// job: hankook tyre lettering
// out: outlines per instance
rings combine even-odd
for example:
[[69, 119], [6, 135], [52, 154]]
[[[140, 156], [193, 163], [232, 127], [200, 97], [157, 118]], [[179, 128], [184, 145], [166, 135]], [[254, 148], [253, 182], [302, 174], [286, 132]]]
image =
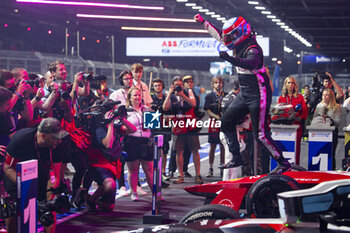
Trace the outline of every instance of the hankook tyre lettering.
[[184, 216], [180, 221], [180, 223], [187, 223], [196, 221], [204, 219], [236, 219], [241, 218], [238, 212], [226, 206], [220, 205], [211, 204], [209, 205], [204, 205], [197, 208], [193, 210]]

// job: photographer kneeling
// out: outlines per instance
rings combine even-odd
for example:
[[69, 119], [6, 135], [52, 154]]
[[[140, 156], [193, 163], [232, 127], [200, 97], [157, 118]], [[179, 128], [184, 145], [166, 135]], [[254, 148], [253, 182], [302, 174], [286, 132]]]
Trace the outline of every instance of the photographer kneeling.
[[[121, 164], [120, 159], [122, 155], [122, 151], [121, 136], [124, 135], [136, 132], [136, 127], [127, 120], [125, 119], [127, 115], [125, 106], [123, 105], [118, 107], [118, 110], [113, 111], [113, 106], [116, 106], [116, 102], [108, 99], [101, 104], [96, 104], [93, 112], [87, 113], [87, 115], [91, 114], [92, 118], [91, 126], [88, 130], [91, 135], [91, 142], [88, 148], [82, 148], [88, 157], [89, 168], [84, 177], [83, 186], [78, 190], [77, 197], [74, 204], [79, 207], [82, 203], [85, 200], [90, 211], [96, 211], [96, 204], [102, 211], [112, 211], [115, 203], [116, 188], [116, 184], [115, 180], [120, 176]], [[93, 180], [100, 186], [91, 196], [88, 194], [88, 190]], [[100, 119], [101, 114], [104, 118]], [[120, 121], [116, 123], [115, 119]]]
[[[47, 184], [50, 177], [50, 169], [51, 165], [57, 158], [51, 156], [51, 152], [61, 141], [61, 139], [68, 135], [68, 132], [62, 129], [59, 120], [52, 118], [47, 118], [42, 120], [38, 128], [25, 128], [17, 131], [12, 138], [7, 148], [7, 152], [4, 167], [4, 174], [5, 172], [4, 181], [5, 187], [7, 191], [14, 200], [16, 200], [17, 193], [16, 182], [16, 164], [19, 162], [26, 161], [34, 159], [38, 160], [38, 201], [46, 201], [47, 188]], [[7, 232], [16, 232], [16, 226], [14, 217], [6, 219]], [[54, 216], [54, 223], [45, 227], [45, 232], [55, 232], [56, 220]]]

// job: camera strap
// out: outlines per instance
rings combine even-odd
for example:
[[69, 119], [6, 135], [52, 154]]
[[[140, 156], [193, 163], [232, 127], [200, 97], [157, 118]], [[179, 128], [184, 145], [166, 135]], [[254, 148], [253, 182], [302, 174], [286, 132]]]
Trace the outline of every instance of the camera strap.
[[215, 96], [218, 103], [218, 111], [220, 114], [221, 110], [221, 105], [224, 95], [224, 94], [221, 90], [219, 94], [216, 93], [214, 89], [213, 92]]
[[[126, 91], [123, 87], [121, 90], [123, 96], [125, 100], [125, 103], [129, 102], [127, 100], [127, 89]], [[129, 87], [129, 89], [130, 89], [130, 88]]]

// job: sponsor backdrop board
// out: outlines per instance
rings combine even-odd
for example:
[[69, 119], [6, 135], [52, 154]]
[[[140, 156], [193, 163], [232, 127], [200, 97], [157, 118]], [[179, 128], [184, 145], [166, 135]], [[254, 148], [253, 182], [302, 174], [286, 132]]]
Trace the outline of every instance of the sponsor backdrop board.
[[[283, 156], [291, 163], [295, 163], [296, 161], [296, 152], [295, 154], [296, 148], [296, 136], [297, 130], [299, 127], [299, 125], [278, 125], [272, 124], [270, 125], [272, 133], [272, 135], [271, 136], [282, 151]], [[272, 170], [277, 167], [277, 162], [273, 159], [271, 159], [271, 170]]]
[[[177, 57], [218, 57], [220, 51], [228, 51], [227, 47], [217, 41], [213, 38], [209, 37], [168, 37], [170, 38], [162, 37], [155, 38], [145, 37], [127, 37], [126, 40], [126, 56], [146, 56], [150, 57], [154, 56]], [[269, 38], [265, 37], [257, 38], [258, 44], [262, 47], [264, 56], [269, 56]]]
[[38, 174], [38, 165], [37, 160], [28, 160], [30, 161], [21, 162], [16, 165], [17, 195], [17, 232], [26, 233], [37, 233], [37, 196]]
[[332, 141], [333, 131], [335, 128], [334, 126], [321, 128], [319, 127], [314, 127], [308, 126], [307, 128], [309, 131], [309, 143], [308, 171], [324, 171], [332, 169], [332, 155]]

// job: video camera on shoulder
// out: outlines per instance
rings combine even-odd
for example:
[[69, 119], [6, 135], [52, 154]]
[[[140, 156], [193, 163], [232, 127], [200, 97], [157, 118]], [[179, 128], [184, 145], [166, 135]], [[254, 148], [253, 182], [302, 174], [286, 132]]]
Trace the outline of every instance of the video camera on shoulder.
[[81, 121], [83, 127], [89, 130], [89, 131], [95, 129], [99, 126], [102, 125], [106, 125], [113, 121], [117, 117], [121, 119], [126, 118], [128, 109], [124, 105], [120, 105], [117, 109], [113, 111], [113, 115], [114, 116], [109, 119], [105, 119], [104, 117], [107, 112], [113, 110], [115, 105], [117, 105], [121, 103], [120, 101], [113, 101], [109, 99], [106, 100], [102, 102], [96, 101], [98, 102], [94, 105], [90, 107], [85, 111], [81, 113], [79, 117]]
[[310, 107], [309, 112], [313, 113], [318, 103], [321, 102], [322, 98], [322, 92], [324, 88], [322, 83], [324, 79], [328, 79], [330, 78], [324, 71], [320, 71], [316, 70], [315, 73], [314, 77], [313, 75], [310, 91], [311, 89], [311, 94], [309, 102]]
[[314, 93], [319, 93], [323, 86], [322, 83], [324, 79], [329, 79], [329, 76], [325, 73], [327, 72], [316, 70], [315, 73], [316, 74], [312, 77], [311, 90]]

